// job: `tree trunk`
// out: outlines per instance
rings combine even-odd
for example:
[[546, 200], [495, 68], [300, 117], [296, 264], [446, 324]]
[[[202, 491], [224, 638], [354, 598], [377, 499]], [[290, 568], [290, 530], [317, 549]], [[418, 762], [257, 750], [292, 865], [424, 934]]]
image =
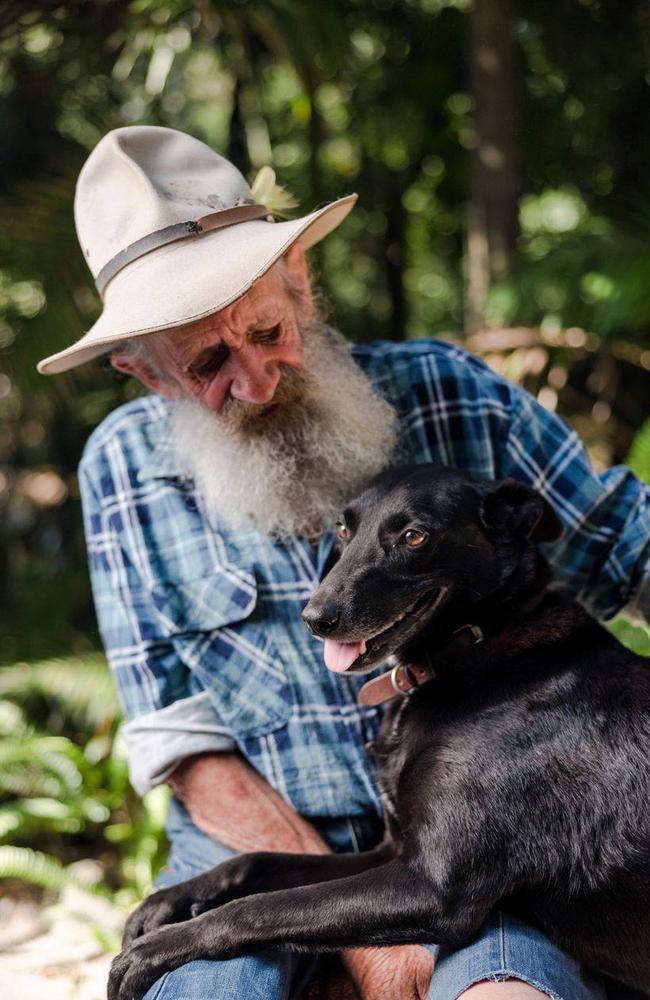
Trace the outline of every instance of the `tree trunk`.
[[402, 205], [400, 195], [401, 189], [395, 189], [387, 209], [387, 224], [384, 241], [387, 288], [391, 303], [391, 314], [389, 332], [390, 339], [399, 341], [406, 338], [407, 313], [403, 279], [405, 248], [405, 224], [406, 214]]
[[250, 162], [241, 104], [242, 82], [238, 74], [234, 79], [233, 98], [233, 107], [230, 122], [226, 156], [246, 177], [250, 171]]
[[470, 90], [474, 101], [474, 119], [476, 143], [471, 155], [470, 196], [467, 224], [466, 269], [466, 328], [469, 333], [483, 325], [486, 298], [492, 278], [501, 279], [509, 274], [518, 234], [518, 199], [520, 192], [517, 107], [517, 81], [513, 0], [475, 0], [470, 14], [469, 73]]

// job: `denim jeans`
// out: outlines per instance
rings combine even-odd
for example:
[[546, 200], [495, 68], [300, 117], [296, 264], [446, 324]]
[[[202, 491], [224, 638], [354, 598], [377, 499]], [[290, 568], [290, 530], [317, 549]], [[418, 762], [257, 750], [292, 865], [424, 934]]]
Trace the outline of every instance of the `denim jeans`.
[[[494, 912], [478, 939], [456, 951], [430, 946], [437, 956], [429, 1000], [454, 1000], [471, 985], [481, 980], [501, 981], [514, 978], [525, 981], [555, 1000], [605, 1000], [608, 996], [603, 980], [564, 954], [541, 933], [500, 912]], [[279, 1000], [289, 1000], [297, 995], [316, 969], [316, 959], [269, 950], [229, 960], [196, 960], [167, 973], [150, 988], [143, 1000]], [[171, 801], [167, 827], [171, 846], [168, 864], [156, 883], [158, 887], [167, 886], [193, 876], [232, 856], [231, 850], [214, 841], [195, 826], [186, 811], [175, 799]], [[352, 822], [343, 821], [337, 831], [338, 846], [352, 851], [364, 837]], [[349, 832], [347, 846], [345, 830]]]

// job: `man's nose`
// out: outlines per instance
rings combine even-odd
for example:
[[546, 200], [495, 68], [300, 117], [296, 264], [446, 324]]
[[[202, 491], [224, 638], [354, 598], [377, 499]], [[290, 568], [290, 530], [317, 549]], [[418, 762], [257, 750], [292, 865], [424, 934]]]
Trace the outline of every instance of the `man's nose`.
[[240, 350], [233, 352], [228, 361], [227, 372], [230, 382], [228, 389], [231, 396], [241, 401], [261, 405], [268, 403], [273, 399], [281, 374], [279, 366], [276, 361], [262, 356], [253, 349], [245, 347]]

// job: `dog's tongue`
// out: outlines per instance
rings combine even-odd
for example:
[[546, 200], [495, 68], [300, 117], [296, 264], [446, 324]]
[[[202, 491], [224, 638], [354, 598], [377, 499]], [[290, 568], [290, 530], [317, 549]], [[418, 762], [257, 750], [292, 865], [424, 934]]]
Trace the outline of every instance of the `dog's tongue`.
[[344, 643], [329, 639], [325, 639], [324, 648], [324, 658], [326, 666], [331, 670], [337, 672], [345, 672], [357, 658], [361, 651], [362, 646], [362, 642]]

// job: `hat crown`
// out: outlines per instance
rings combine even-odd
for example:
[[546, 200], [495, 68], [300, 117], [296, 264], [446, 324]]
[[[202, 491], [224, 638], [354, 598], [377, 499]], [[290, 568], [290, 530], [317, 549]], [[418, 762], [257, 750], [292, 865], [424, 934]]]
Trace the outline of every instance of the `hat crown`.
[[75, 223], [81, 248], [95, 278], [107, 262], [132, 243], [167, 226], [196, 219], [204, 215], [253, 201], [249, 185], [236, 167], [201, 141], [177, 130], [154, 126], [132, 126], [112, 130], [100, 141], [89, 156], [79, 176], [75, 197]]

